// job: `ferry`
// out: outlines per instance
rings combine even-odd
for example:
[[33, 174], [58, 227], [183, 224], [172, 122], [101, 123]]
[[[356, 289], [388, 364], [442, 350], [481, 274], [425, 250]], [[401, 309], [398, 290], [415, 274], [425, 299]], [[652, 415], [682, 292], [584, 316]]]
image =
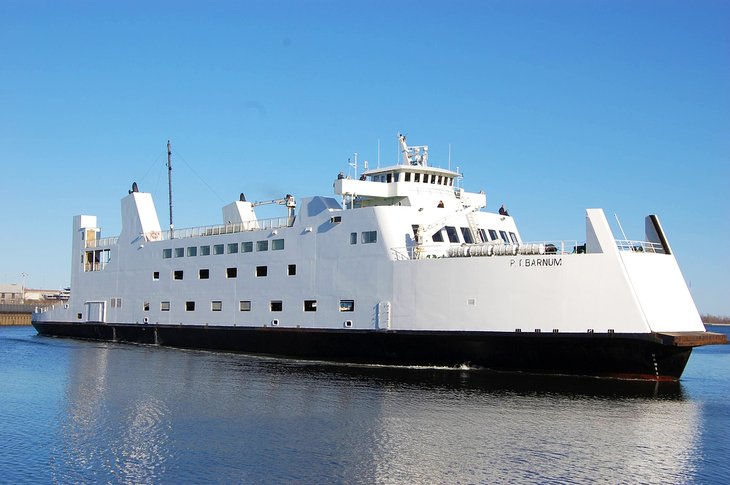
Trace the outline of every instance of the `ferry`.
[[[645, 217], [645, 240], [633, 241], [615, 238], [602, 209], [586, 209], [584, 241], [524, 241], [512, 216], [504, 209], [487, 211], [486, 193], [464, 191], [461, 173], [429, 164], [427, 146], [409, 146], [404, 135], [399, 136], [402, 158], [397, 164], [348, 176], [341, 172], [333, 182], [335, 197], [313, 196], [298, 201], [291, 195], [265, 202], [248, 202], [243, 194], [222, 209], [222, 224], [174, 230], [170, 195], [170, 228], [162, 228], [151, 194], [140, 191], [136, 183], [121, 201], [122, 229], [117, 237], [103, 237], [95, 215], [78, 215], [73, 218], [71, 293], [67, 302], [35, 311], [32, 322], [39, 335], [102, 340], [362, 364], [427, 366], [674, 381], [680, 378], [694, 346], [728, 343], [726, 336], [706, 331], [657, 215]], [[256, 207], [272, 203], [286, 207], [285, 216], [271, 219], [257, 218]], [[172, 171], [168, 142], [168, 174]]]

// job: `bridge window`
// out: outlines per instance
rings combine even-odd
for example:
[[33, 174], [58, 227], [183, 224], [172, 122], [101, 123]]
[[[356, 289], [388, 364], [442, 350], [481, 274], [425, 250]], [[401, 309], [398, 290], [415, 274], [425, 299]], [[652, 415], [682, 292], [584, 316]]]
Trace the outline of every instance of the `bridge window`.
[[414, 176], [414, 182], [420, 182], [420, 175], [422, 174], [418, 173], [415, 173]]
[[510, 243], [510, 240], [508, 236], [506, 231], [499, 231], [500, 236], [503, 241], [508, 244]]
[[405, 172], [404, 178], [405, 180], [405, 182], [410, 182], [411, 178], [411, 173], [409, 172]]
[[463, 236], [464, 242], [468, 244], [473, 244], [474, 240], [471, 232], [469, 228], [467, 227], [461, 227], [461, 231]]
[[453, 226], [447, 226], [445, 227], [447, 234], [448, 238], [451, 243], [458, 243], [460, 242], [456, 228]]
[[437, 242], [444, 242], [442, 231], [442, 229], [438, 229], [432, 236], [432, 241]]
[[486, 229], [480, 228], [479, 229], [479, 233], [482, 242], [488, 242], [489, 240], [489, 239], [485, 230]]
[[517, 244], [519, 242], [517, 237], [515, 233], [514, 232], [510, 232], [509, 235], [513, 243]]
[[393, 176], [394, 178], [394, 182], [399, 182], [399, 175], [400, 175], [399, 173], [395, 173]]
[[491, 240], [493, 241], [497, 239], [498, 237], [496, 230], [490, 229], [488, 229], [489, 235]]
[[429, 174], [423, 174], [422, 181], [425, 185], [426, 182], [427, 184], [429, 179]]

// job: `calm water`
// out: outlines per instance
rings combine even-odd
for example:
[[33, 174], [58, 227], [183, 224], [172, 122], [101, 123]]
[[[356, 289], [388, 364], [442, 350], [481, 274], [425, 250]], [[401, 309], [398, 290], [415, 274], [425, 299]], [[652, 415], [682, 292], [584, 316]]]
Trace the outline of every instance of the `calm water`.
[[31, 327], [0, 328], [0, 482], [80, 483], [84, 482], [135, 483], [512, 483], [516, 482], [565, 483], [727, 483], [730, 466], [730, 345], [696, 349], [680, 384], [488, 374], [476, 371], [358, 367], [256, 358], [250, 356], [38, 337]]

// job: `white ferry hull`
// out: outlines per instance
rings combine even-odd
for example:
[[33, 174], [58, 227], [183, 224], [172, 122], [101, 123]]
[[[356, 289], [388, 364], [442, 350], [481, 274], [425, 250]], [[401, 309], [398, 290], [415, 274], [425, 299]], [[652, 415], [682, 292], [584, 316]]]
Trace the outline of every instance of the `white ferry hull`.
[[[39, 334], [371, 364], [467, 367], [540, 373], [678, 380], [694, 346], [726, 343], [725, 336], [706, 332], [657, 216], [645, 218], [645, 240], [637, 241], [616, 240], [602, 209], [587, 209], [585, 240], [525, 243], [508, 211], [486, 212], [486, 194], [459, 189], [460, 173], [427, 165], [427, 147], [408, 147], [401, 136], [405, 163], [365, 172], [360, 178], [340, 174], [333, 187], [342, 200], [319, 196], [302, 199], [299, 212], [293, 196], [262, 202], [237, 201], [223, 207], [223, 225], [163, 231], [150, 193], [139, 192], [136, 184], [121, 202], [122, 226], [119, 237], [103, 238], [95, 216], [77, 215], [73, 224], [71, 295], [67, 303], [37, 312], [32, 320]], [[268, 202], [287, 206], [288, 217], [258, 220], [254, 208]]]

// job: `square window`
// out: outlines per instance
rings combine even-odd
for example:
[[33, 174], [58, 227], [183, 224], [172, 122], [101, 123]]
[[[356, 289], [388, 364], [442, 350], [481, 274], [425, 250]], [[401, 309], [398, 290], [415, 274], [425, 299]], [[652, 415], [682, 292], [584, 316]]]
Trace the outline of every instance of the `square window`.
[[168, 301], [162, 301], [160, 305], [160, 310], [164, 312], [169, 312], [170, 310], [170, 302]]
[[249, 241], [245, 242], [241, 242], [241, 252], [247, 253], [253, 251], [253, 242]]
[[296, 275], [296, 264], [289, 264], [288, 267], [288, 275], [291, 276]]
[[173, 279], [176, 280], [182, 280], [183, 278], [183, 270], [175, 270], [173, 274]]
[[284, 239], [276, 239], [272, 240], [272, 250], [283, 250], [284, 248]]
[[197, 256], [197, 249], [199, 249], [195, 246], [191, 246], [193, 247], [187, 247], [187, 255], [188, 257], [192, 257]]
[[263, 277], [267, 276], [267, 266], [257, 266], [256, 269], [256, 276], [259, 277]]
[[203, 245], [205, 246], [200, 246], [200, 254], [201, 256], [205, 256], [210, 255], [210, 246], [208, 245]]
[[153, 271], [153, 280], [159, 280], [160, 276], [160, 275], [159, 271], [155, 271], [154, 273]]
[[219, 255], [224, 254], [224, 244], [217, 244], [213, 246], [213, 254], [215, 255]]
[[172, 256], [172, 249], [170, 248], [165, 248], [167, 249], [163, 249], [163, 253], [162, 255], [163, 259], [170, 259]]
[[362, 233], [362, 243], [365, 244], [373, 243], [377, 242], [377, 231], [365, 231], [363, 232]]
[[268, 251], [268, 240], [264, 240], [260, 241], [257, 241], [256, 246], [256, 251]]
[[181, 248], [175, 248], [174, 251], [174, 256], [175, 258], [184, 257], [185, 252], [185, 248], [179, 247]]
[[317, 310], [317, 301], [315, 300], [305, 300], [304, 303], [304, 311], [307, 312], [316, 312]]
[[354, 310], [354, 300], [340, 300], [340, 302], [339, 306], [340, 312], [353, 312]]
[[148, 312], [150, 309], [150, 303], [147, 301], [146, 300], [143, 304], [143, 311]]
[[251, 311], [251, 301], [239, 301], [239, 311]]
[[195, 311], [195, 302], [193, 301], [186, 301], [185, 304], [185, 310], [186, 312], [190, 312]]
[[199, 279], [209, 279], [209, 269], [200, 269], [199, 272]]
[[231, 267], [226, 269], [226, 277], [229, 278], [236, 278], [237, 276], [237, 268], [235, 267]]
[[227, 251], [229, 254], [238, 253], [238, 249], [239, 249], [238, 243], [229, 243], [227, 246]]
[[282, 301], [276, 300], [270, 302], [270, 311], [275, 312], [281, 312], [283, 307]]
[[222, 311], [222, 301], [212, 301], [211, 304], [211, 310], [215, 312], [219, 312]]
[[352, 232], [351, 234], [350, 232], [350, 244], [352, 245], [357, 244], [357, 234], [356, 232]]

